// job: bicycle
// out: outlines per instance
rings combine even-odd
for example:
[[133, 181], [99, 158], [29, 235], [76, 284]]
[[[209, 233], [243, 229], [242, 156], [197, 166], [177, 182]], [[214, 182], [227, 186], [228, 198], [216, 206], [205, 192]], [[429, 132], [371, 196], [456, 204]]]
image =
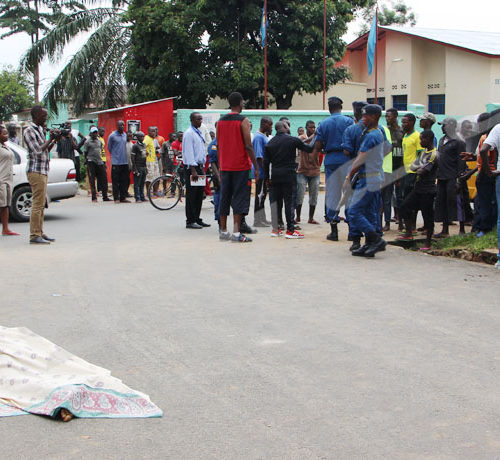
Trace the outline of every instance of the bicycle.
[[[153, 180], [149, 187], [147, 192], [150, 203], [157, 209], [163, 211], [172, 209], [181, 201], [184, 195], [184, 190], [183, 179], [179, 173], [179, 167], [175, 169], [173, 174], [164, 174]], [[158, 192], [154, 192], [155, 188]]]
[[[164, 174], [158, 177], [151, 183], [147, 192], [150, 203], [158, 210], [170, 210], [176, 206], [185, 194], [185, 172], [182, 166], [180, 164], [175, 170], [173, 174]], [[210, 167], [209, 167], [206, 173], [206, 178], [212, 191], [215, 187], [213, 179], [213, 174]], [[159, 191], [155, 194], [155, 187]]]

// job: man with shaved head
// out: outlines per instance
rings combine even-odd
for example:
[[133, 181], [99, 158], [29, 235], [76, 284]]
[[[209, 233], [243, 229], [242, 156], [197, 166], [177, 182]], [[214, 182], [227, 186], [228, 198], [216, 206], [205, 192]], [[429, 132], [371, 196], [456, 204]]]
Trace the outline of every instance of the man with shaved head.
[[[275, 128], [277, 133], [275, 137], [268, 142], [265, 148], [264, 161], [264, 175], [267, 185], [270, 186], [270, 194], [272, 221], [272, 227], [271, 237], [278, 237], [283, 235], [279, 229], [278, 218], [278, 202], [281, 198], [284, 202], [287, 227], [285, 237], [289, 239], [299, 239], [305, 237], [295, 229], [294, 222], [293, 195], [297, 186], [296, 177], [296, 151], [298, 149], [309, 154], [314, 150], [314, 146], [306, 144], [299, 138], [290, 136], [290, 126], [284, 121], [280, 121], [276, 123]], [[269, 172], [272, 164], [272, 174]]]

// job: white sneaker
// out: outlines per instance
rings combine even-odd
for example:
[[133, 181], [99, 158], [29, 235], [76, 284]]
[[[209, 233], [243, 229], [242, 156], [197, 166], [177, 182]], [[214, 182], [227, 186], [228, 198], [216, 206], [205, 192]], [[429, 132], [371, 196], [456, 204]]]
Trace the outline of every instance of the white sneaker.
[[495, 269], [500, 270], [500, 260], [498, 260], [494, 266]]

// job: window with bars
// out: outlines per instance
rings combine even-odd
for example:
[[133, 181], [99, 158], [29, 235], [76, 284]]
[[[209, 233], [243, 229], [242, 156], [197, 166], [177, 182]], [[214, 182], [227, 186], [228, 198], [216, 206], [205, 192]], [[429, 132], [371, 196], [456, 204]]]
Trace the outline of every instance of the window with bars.
[[[377, 100], [377, 104], [381, 106], [384, 111], [385, 109], [385, 97], [378, 97]], [[367, 98], [367, 102], [370, 104], [375, 104], [375, 98]]]
[[429, 95], [428, 107], [428, 111], [433, 113], [436, 114], [445, 114], [445, 96], [446, 95], [443, 94], [439, 95]]
[[408, 103], [407, 102], [407, 95], [394, 95], [393, 97], [392, 95], [393, 101], [393, 107], [397, 110], [406, 111]]

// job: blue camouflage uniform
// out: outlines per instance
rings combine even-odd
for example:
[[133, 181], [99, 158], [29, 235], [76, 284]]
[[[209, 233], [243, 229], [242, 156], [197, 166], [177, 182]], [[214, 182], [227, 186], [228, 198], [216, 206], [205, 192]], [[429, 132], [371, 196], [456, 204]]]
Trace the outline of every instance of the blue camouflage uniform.
[[351, 204], [349, 208], [349, 215], [350, 223], [353, 227], [352, 232], [357, 236], [361, 236], [362, 233], [366, 234], [372, 232], [381, 233], [380, 211], [382, 206], [381, 189], [384, 179], [382, 166], [385, 153], [386, 143], [387, 139], [385, 135], [384, 130], [379, 127], [368, 130], [364, 133], [359, 152], [368, 152], [365, 163], [360, 170], [360, 178], [357, 182], [351, 200]]
[[323, 143], [325, 155], [324, 160], [324, 164], [326, 180], [326, 195], [325, 199], [326, 215], [326, 221], [332, 224], [340, 222], [338, 205], [340, 201], [342, 193], [342, 185], [349, 169], [349, 158], [343, 152], [342, 143], [344, 133], [348, 127], [354, 124], [353, 119], [338, 112], [331, 114], [330, 117], [322, 121], [318, 127], [316, 134], [316, 140]]

